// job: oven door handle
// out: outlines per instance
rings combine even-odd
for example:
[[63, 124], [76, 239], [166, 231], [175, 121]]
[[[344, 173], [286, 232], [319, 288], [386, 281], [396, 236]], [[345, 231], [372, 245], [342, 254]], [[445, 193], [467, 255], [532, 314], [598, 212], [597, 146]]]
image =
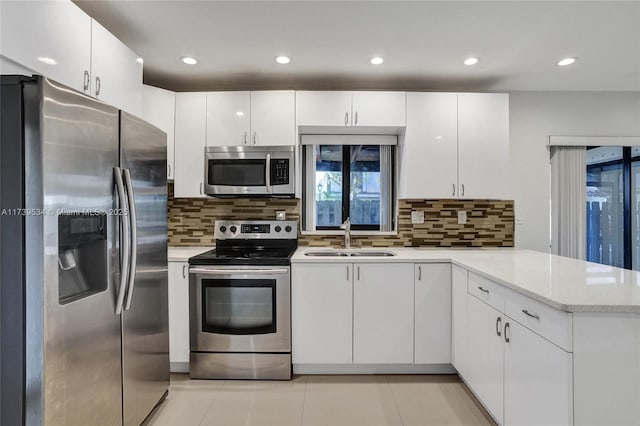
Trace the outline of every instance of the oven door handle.
[[232, 274], [243, 274], [247, 275], [252, 274], [252, 275], [259, 274], [285, 274], [289, 273], [289, 270], [284, 268], [276, 269], [226, 269], [204, 268], [190, 268], [189, 271], [190, 273], [211, 274], [223, 274], [227, 275]]

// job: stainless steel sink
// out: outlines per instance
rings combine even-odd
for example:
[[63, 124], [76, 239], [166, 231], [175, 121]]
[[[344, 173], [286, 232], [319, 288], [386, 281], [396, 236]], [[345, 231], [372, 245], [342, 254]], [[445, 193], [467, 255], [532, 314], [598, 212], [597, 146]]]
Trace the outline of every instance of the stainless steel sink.
[[327, 257], [334, 256], [346, 256], [369, 257], [381, 257], [396, 256], [395, 252], [387, 251], [372, 251], [364, 250], [360, 251], [344, 250], [319, 250], [317, 251], [309, 251], [305, 253], [305, 256], [323, 256]]

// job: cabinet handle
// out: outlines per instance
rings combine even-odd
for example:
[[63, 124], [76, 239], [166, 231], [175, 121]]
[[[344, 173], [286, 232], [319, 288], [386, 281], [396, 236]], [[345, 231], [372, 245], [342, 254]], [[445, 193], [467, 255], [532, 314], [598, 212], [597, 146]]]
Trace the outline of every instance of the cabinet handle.
[[344, 124], [345, 126], [348, 125], [348, 114], [350, 113], [346, 112], [345, 113]]
[[84, 82], [83, 89], [86, 93], [89, 89], [90, 81], [90, 76], [89, 71], [85, 70], [84, 73]]
[[489, 294], [490, 291], [489, 290], [484, 288], [481, 286], [479, 286], [478, 289], [483, 292], [487, 294]]
[[253, 132], [253, 145], [256, 145], [256, 132]]
[[510, 341], [510, 337], [508, 336], [508, 332], [510, 328], [510, 324], [508, 322], [505, 324], [504, 331], [504, 338], [506, 343], [509, 343]]
[[501, 336], [502, 334], [500, 329], [501, 321], [502, 323], [502, 319], [501, 317], [497, 317], [496, 324], [496, 332], [497, 336]]
[[186, 265], [183, 265], [182, 272], [183, 278], [186, 279]]
[[464, 196], [465, 192], [465, 188], [463, 183], [461, 186], [462, 190], [462, 196]]
[[357, 279], [359, 282], [360, 278], [360, 268], [361, 267], [357, 266]]
[[355, 125], [359, 124], [358, 123], [358, 112], [356, 112], [355, 115]]
[[452, 184], [452, 196], [455, 196], [455, 184]]
[[530, 317], [534, 318], [535, 319], [540, 320], [540, 317], [538, 315], [530, 313], [528, 310], [524, 309], [523, 308], [522, 312]]
[[419, 266], [418, 269], [418, 279], [420, 282], [422, 274], [421, 273], [421, 266]]
[[169, 164], [167, 165], [168, 169], [168, 176], [171, 176], [171, 165]]
[[243, 137], [243, 145], [246, 145], [247, 143], [248, 133], [246, 132], [244, 132]]
[[99, 76], [97, 77], [96, 78], [96, 86], [95, 95], [97, 98], [100, 94], [101, 88], [101, 81]]
[[349, 267], [347, 264], [346, 270], [347, 274], [346, 272], [346, 278], [348, 282], [350, 278], [348, 277], [350, 277], [349, 272]]
[[200, 189], [200, 194], [203, 195], [203, 184], [204, 183], [200, 182], [199, 191]]

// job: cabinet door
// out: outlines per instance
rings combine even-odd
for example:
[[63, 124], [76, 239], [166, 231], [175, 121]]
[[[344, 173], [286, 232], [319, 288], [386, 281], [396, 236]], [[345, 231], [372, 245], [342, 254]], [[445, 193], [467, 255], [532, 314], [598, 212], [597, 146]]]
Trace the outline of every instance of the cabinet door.
[[445, 263], [439, 264], [431, 263], [415, 265], [415, 321], [414, 362], [428, 364], [451, 364], [451, 263]]
[[460, 185], [459, 198], [478, 198], [501, 199], [509, 198], [509, 109], [508, 94], [466, 93], [459, 93], [458, 98], [459, 183]]
[[176, 93], [175, 140], [175, 154], [174, 197], [205, 197], [203, 193], [204, 171], [204, 152], [206, 133], [206, 92]]
[[457, 93], [407, 93], [407, 125], [401, 157], [400, 180], [400, 198], [456, 198], [458, 165], [457, 126]]
[[352, 97], [351, 92], [331, 91], [298, 91], [296, 94], [296, 117], [298, 126], [348, 126], [351, 122], [351, 105]]
[[[85, 72], [89, 74], [91, 70], [91, 18], [70, 1], [3, 1], [1, 5], [0, 24], [0, 54], [41, 74], [81, 92], [89, 93], [88, 77], [86, 81], [87, 87], [85, 91]], [[48, 58], [54, 60], [57, 64], [48, 64], [41, 62], [37, 58]]]
[[572, 355], [507, 317], [508, 328], [505, 332], [510, 341], [504, 345], [505, 364], [504, 369], [504, 421], [505, 425], [532, 426], [545, 425], [556, 426], [573, 424], [572, 377]]
[[177, 370], [184, 370], [173, 364], [175, 363], [189, 363], [189, 293], [188, 262], [168, 262], [169, 333], [170, 353], [170, 360], [172, 371]]
[[226, 92], [209, 92], [206, 96], [206, 146], [213, 146], [247, 145], [251, 144], [250, 137], [250, 122], [251, 118], [250, 97], [250, 92], [246, 91], [228, 91]]
[[412, 264], [375, 264], [363, 263], [354, 265], [353, 342], [353, 363], [380, 363], [403, 364], [413, 363], [414, 317], [414, 269]]
[[138, 62], [138, 55], [130, 49], [96, 21], [92, 19], [91, 34], [92, 45], [91, 52], [91, 95], [105, 102], [138, 116], [142, 115], [142, 64]]
[[406, 125], [406, 92], [353, 92], [352, 117], [351, 126], [379, 126], [402, 127]]
[[352, 300], [353, 290], [352, 286], [353, 266], [349, 264], [317, 264], [292, 264], [292, 359], [294, 364], [347, 364], [352, 362]]
[[175, 94], [174, 92], [148, 85], [143, 85], [143, 97], [142, 118], [162, 130], [167, 134], [167, 179], [173, 180], [174, 176], [174, 136], [175, 114]]
[[504, 353], [502, 337], [502, 327], [504, 323], [503, 315], [490, 306], [469, 294], [467, 302], [468, 311], [467, 316], [468, 323], [467, 342], [467, 382], [486, 408], [497, 421], [502, 425], [503, 413], [503, 379]]
[[467, 352], [466, 348], [467, 332], [467, 270], [456, 265], [452, 265], [452, 325], [452, 364], [461, 376], [466, 378], [466, 362]]
[[295, 145], [296, 141], [295, 114], [295, 91], [253, 91], [251, 95], [251, 143], [257, 145]]

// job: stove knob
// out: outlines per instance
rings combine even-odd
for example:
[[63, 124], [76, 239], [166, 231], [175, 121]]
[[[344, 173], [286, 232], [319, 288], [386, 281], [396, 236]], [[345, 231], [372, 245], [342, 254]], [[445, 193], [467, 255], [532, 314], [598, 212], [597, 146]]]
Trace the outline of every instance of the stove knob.
[[226, 232], [227, 229], [226, 226], [220, 226], [219, 231], [223, 233]]
[[230, 229], [231, 233], [236, 233], [237, 229], [236, 226], [231, 226]]
[[286, 226], [285, 229], [286, 232], [291, 232], [292, 229], [291, 226]]
[[283, 229], [279, 226], [275, 226], [274, 230], [276, 231], [274, 232], [279, 232]]

